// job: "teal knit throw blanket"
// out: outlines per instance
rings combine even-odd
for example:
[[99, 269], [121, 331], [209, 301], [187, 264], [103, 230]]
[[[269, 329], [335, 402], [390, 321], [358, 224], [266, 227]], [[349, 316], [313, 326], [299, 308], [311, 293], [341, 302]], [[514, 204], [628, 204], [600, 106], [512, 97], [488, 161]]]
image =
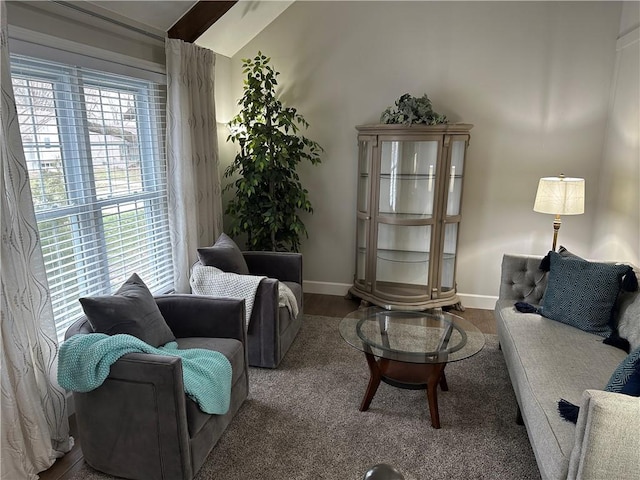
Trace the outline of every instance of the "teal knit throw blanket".
[[88, 392], [100, 386], [109, 374], [111, 365], [124, 355], [136, 352], [180, 357], [182, 361], [183, 379], [185, 393], [197, 403], [202, 411], [211, 414], [224, 414], [229, 410], [232, 372], [231, 363], [222, 353], [204, 349], [178, 349], [176, 342], [170, 342], [158, 348], [153, 347], [131, 335], [119, 334], [111, 336], [99, 333], [73, 335], [60, 346], [58, 365], [58, 383], [67, 390], [78, 392]]

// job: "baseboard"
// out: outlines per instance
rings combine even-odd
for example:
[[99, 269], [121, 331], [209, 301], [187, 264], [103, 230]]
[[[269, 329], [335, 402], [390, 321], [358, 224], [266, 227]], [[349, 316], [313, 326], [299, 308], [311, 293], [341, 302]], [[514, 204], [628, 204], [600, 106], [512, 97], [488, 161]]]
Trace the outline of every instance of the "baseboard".
[[493, 296], [470, 294], [458, 293], [458, 297], [459, 297], [462, 304], [465, 308], [470, 308], [486, 310], [493, 310], [496, 302], [498, 298], [497, 296]]
[[[346, 284], [329, 282], [309, 281], [305, 280], [303, 283], [303, 292], [308, 293], [341, 296], [345, 296], [352, 284]], [[492, 296], [471, 294], [457, 293], [464, 307], [487, 310], [493, 310], [498, 296]]]
[[326, 295], [345, 296], [352, 284], [345, 284], [329, 282], [310, 281], [304, 280], [303, 283], [303, 291], [306, 293], [322, 294]]

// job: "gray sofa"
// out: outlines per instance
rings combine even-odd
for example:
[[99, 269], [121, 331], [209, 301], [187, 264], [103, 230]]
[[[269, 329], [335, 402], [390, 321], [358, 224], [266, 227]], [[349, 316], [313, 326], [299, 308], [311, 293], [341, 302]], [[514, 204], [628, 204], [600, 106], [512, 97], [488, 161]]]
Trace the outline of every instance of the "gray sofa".
[[[229, 359], [233, 371], [229, 412], [223, 415], [211, 415], [204, 412], [184, 392], [181, 359], [177, 357], [142, 353], [125, 354], [111, 366], [109, 375], [101, 386], [86, 393], [73, 392], [78, 433], [85, 461], [95, 469], [119, 477], [140, 480], [192, 480], [248, 395], [247, 340], [244, 326], [245, 307], [244, 300], [215, 298], [191, 295], [163, 295], [155, 298], [161, 313], [176, 338], [179, 349], [202, 348], [221, 352]], [[65, 338], [94, 332], [87, 319], [83, 316], [66, 331]]]
[[[540, 305], [546, 287], [547, 273], [538, 269], [542, 257], [507, 254], [503, 257], [499, 297], [495, 310], [499, 340], [517, 400], [518, 416], [524, 423], [543, 479], [610, 479], [614, 480], [640, 479], [640, 398], [602, 391], [616, 368], [627, 355], [623, 350], [604, 344], [601, 337], [562, 323], [545, 318], [536, 313], [519, 313], [513, 305], [517, 302], [526, 302], [535, 305]], [[640, 294], [624, 293], [619, 300], [618, 317], [620, 335], [629, 340], [632, 350], [640, 345]], [[562, 398], [581, 407], [577, 424], [567, 422], [558, 414], [558, 401]]]

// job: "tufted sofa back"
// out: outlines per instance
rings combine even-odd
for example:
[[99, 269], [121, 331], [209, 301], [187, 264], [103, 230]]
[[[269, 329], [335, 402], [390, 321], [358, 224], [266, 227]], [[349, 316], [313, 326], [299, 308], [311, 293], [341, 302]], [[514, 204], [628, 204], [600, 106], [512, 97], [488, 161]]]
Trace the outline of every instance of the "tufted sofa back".
[[547, 272], [541, 270], [538, 268], [543, 257], [539, 256], [504, 254], [502, 264], [502, 270], [499, 297], [502, 300], [512, 300], [515, 302], [525, 302], [535, 305], [540, 305], [547, 283]]
[[[542, 256], [506, 254], [503, 257], [499, 299], [516, 302], [526, 302], [536, 306], [540, 305], [547, 285], [547, 272], [540, 270], [539, 267]], [[616, 307], [615, 313], [618, 323], [618, 329], [620, 336], [628, 340], [632, 350], [640, 346], [640, 292], [622, 292], [619, 297]], [[634, 270], [640, 278], [640, 270], [634, 266]]]

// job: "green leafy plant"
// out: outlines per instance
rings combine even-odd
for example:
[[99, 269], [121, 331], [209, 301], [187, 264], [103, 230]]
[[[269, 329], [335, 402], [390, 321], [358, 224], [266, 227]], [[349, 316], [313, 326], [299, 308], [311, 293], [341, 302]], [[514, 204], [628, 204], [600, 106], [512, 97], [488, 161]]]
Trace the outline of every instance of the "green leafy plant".
[[231, 216], [231, 235], [246, 233], [247, 237], [247, 247], [252, 250], [277, 251], [299, 251], [301, 234], [309, 237], [298, 212], [313, 212], [307, 191], [301, 184], [296, 168], [301, 161], [308, 161], [314, 165], [320, 163], [320, 154], [323, 150], [319, 144], [299, 134], [300, 127], [306, 129], [309, 125], [294, 107], [285, 107], [277, 97], [275, 89], [279, 72], [275, 71], [269, 63], [271, 59], [260, 52], [252, 59], [243, 59], [243, 72], [246, 76], [243, 95], [238, 102], [242, 110], [228, 123], [232, 133], [227, 138], [241, 147], [234, 160], [225, 171], [225, 177], [231, 177], [237, 174], [239, 178], [225, 186], [224, 191], [235, 187], [235, 195], [226, 207], [226, 213]]
[[388, 124], [403, 124], [407, 125], [414, 124], [424, 124], [431, 125], [448, 123], [446, 116], [433, 111], [432, 104], [426, 93], [419, 99], [408, 94], [404, 94], [396, 101], [394, 106], [388, 107], [382, 114], [380, 119], [381, 123]]

